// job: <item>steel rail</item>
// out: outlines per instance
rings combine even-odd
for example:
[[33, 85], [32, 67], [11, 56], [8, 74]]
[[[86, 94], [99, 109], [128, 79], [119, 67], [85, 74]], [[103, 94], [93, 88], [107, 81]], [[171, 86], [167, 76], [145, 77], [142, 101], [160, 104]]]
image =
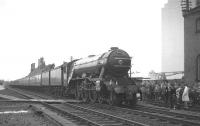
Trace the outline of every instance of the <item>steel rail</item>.
[[[179, 114], [178, 117], [171, 115], [170, 116], [165, 114], [164, 115], [162, 110], [162, 113], [157, 112], [151, 113], [153, 112], [148, 112], [137, 110], [130, 109], [118, 107], [119, 111], [121, 108], [121, 110], [125, 110], [131, 112], [129, 111], [139, 113], [145, 115], [152, 116], [158, 118], [159, 118], [170, 121], [177, 122], [183, 124], [183, 123], [186, 124], [193, 125], [197, 125], [199, 126], [200, 124], [200, 122], [199, 122], [192, 120], [193, 121], [183, 118], [185, 119], [181, 118], [178, 118], [183, 115]], [[118, 117], [108, 114], [107, 116], [109, 116], [113, 118], [117, 118], [118, 120], [122, 120], [120, 119], [122, 118]], [[125, 122], [132, 123], [134, 122], [131, 120], [125, 119], [127, 121]], [[139, 124], [141, 123], [137, 122], [138, 125], [141, 125]], [[102, 113], [100, 112], [98, 113], [104, 114], [106, 113]], [[36, 93], [32, 94], [32, 95], [36, 95], [34, 94]], [[79, 107], [81, 108], [80, 105]], [[23, 95], [25, 95], [24, 93]], [[39, 97], [41, 97], [40, 95]], [[66, 102], [65, 104], [67, 104]], [[86, 109], [85, 107], [84, 109]], [[80, 116], [79, 118], [81, 118]], [[87, 120], [86, 118], [85, 120]], [[91, 121], [90, 123], [92, 123]], [[93, 111], [94, 113], [94, 110]]]
[[16, 89], [7, 88], [7, 90], [9, 90], [22, 96], [23, 97], [25, 97], [25, 99], [32, 99], [32, 98], [26, 95], [25, 95], [21, 92], [14, 90]]
[[65, 115], [72, 116], [70, 117], [76, 118], [80, 120], [84, 121], [89, 124], [91, 125], [98, 126], [103, 126], [101, 125], [86, 118], [79, 116], [67, 111], [63, 111], [63, 110], [52, 105], [44, 103], [41, 103], [48, 108], [53, 109], [51, 110], [56, 111]]
[[[178, 123], [191, 125], [200, 126], [200, 121], [192, 120], [185, 119], [176, 117], [163, 114], [161, 114], [158, 112], [156, 113], [155, 111], [154, 113], [150, 112], [146, 112], [144, 111], [131, 109], [125, 108], [115, 106], [111, 107], [114, 108], [114, 109], [125, 113], [126, 112], [130, 114], [130, 112], [135, 113], [136, 113], [149, 116], [161, 119], [168, 120], [166, 121], [178, 122]], [[111, 106], [105, 105], [103, 106], [108, 107], [109, 107]], [[185, 116], [187, 116], [186, 114]], [[190, 116], [189, 114], [188, 116]], [[101, 105], [102, 107], [102, 104]], [[89, 106], [88, 107], [89, 109]]]
[[[14, 88], [16, 89], [10, 88], [8, 88], [8, 89], [21, 95], [30, 99], [34, 99], [35, 97], [34, 96], [44, 99], [48, 99], [46, 97], [42, 97], [42, 96], [37, 94], [34, 92], [21, 89], [18, 89]], [[28, 92], [28, 93], [27, 94], [27, 92]]]
[[[167, 109], [166, 104], [162, 103], [164, 102], [151, 101], [147, 101], [147, 105], [148, 104], [154, 105], [159, 107], [163, 107]], [[195, 106], [193, 107], [188, 107], [190, 108], [186, 111], [196, 112], [198, 112], [196, 111], [200, 112], [200, 106]], [[181, 105], [182, 107], [184, 106], [182, 105]]]
[[148, 111], [152, 111], [158, 113], [164, 113], [172, 116], [176, 116], [186, 118], [198, 120], [200, 120], [200, 114], [198, 115], [188, 114], [190, 113], [186, 114], [179, 112], [174, 111], [176, 110], [171, 110], [166, 108], [162, 109], [163, 108], [153, 107], [141, 106], [137, 106], [133, 109], [141, 110], [145, 110], [144, 109]]
[[[83, 120], [83, 121], [88, 123], [89, 124], [96, 126], [105, 126], [107, 125], [98, 124], [98, 123], [86, 118], [76, 114], [70, 112], [65, 110], [65, 111], [60, 108], [53, 106], [53, 105], [46, 102], [40, 101], [21, 101], [18, 100], [14, 101], [9, 101], [12, 102], [24, 102], [35, 103], [39, 103], [52, 110], [56, 111], [65, 115], [68, 115], [72, 117], [77, 119], [78, 118], [79, 120]], [[66, 103], [63, 104], [66, 105], [77, 108], [81, 109], [82, 111], [86, 111], [91, 113], [91, 112], [97, 115], [100, 115], [104, 117], [111, 118], [117, 122], [117, 124], [112, 124], [113, 126], [118, 124], [119, 126], [119, 123], [131, 125], [138, 126], [150, 126], [145, 124], [144, 124], [134, 121], [123, 118], [122, 118], [112, 115], [100, 112], [79, 107], [72, 104]], [[23, 95], [20, 89], [20, 93], [19, 90], [12, 90], [24, 96], [26, 96], [30, 98], [30, 99], [32, 98], [28, 93], [28, 96], [23, 92]], [[31, 95], [35, 96], [35, 93], [31, 93]], [[40, 97], [42, 97], [41, 95]], [[109, 121], [111, 121], [110, 119]]]
[[115, 119], [113, 120], [118, 120], [119, 122], [119, 120], [123, 122], [124, 123], [131, 125], [144, 126], [149, 126], [149, 125], [138, 122], [124, 118], [115, 116], [110, 114], [105, 113], [94, 110], [92, 110], [88, 108], [83, 107], [69, 103], [64, 103], [65, 105], [77, 108], [78, 109], [79, 109], [90, 112], [95, 113], [99, 115], [101, 115], [109, 117]]

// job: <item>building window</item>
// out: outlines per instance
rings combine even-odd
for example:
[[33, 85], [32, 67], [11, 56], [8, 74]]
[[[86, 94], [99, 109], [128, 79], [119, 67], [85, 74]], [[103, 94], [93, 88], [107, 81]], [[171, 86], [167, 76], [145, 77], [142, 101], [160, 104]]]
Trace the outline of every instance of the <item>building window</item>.
[[197, 68], [196, 69], [197, 77], [196, 75], [197, 81], [200, 81], [200, 54], [199, 56], [198, 54], [197, 58], [196, 62], [197, 60], [196, 64]]
[[199, 33], [200, 33], [200, 17], [196, 19], [196, 32]]

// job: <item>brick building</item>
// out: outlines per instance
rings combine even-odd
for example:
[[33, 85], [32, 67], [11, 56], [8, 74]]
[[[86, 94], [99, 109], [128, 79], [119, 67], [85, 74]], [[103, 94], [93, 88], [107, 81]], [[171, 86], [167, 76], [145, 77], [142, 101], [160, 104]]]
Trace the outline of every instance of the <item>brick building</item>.
[[186, 81], [200, 81], [200, 7], [198, 2], [197, 1], [197, 6], [194, 8], [187, 10], [183, 10], [184, 24], [184, 67], [185, 77]]

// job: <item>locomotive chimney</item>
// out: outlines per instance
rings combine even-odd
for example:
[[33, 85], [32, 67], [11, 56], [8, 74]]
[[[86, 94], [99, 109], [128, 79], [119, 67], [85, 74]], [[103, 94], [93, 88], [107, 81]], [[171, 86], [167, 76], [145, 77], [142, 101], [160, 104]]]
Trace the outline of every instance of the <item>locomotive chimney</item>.
[[117, 47], [112, 47], [109, 49], [114, 50], [120, 49]]
[[94, 57], [96, 55], [90, 55], [87, 57]]

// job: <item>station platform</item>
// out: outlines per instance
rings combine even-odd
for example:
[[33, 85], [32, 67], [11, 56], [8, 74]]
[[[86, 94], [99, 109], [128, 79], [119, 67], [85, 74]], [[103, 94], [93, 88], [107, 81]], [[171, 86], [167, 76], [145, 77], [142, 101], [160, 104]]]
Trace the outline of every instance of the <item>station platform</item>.
[[187, 110], [179, 109], [173, 109], [165, 107], [161, 107], [147, 103], [142, 101], [138, 101], [138, 103], [136, 104], [147, 107], [151, 107], [161, 109], [166, 110], [170, 112], [182, 114], [194, 116], [195, 114], [195, 116], [199, 116], [200, 118], [200, 113], [199, 112], [195, 112]]

